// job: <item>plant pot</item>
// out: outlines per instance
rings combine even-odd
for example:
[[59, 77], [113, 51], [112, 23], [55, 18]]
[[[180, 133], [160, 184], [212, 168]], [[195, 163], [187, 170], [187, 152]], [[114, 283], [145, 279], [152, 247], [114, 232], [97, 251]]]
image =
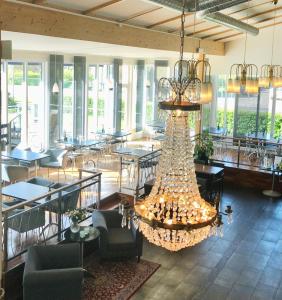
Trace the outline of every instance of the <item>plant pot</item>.
[[79, 232], [80, 228], [80, 226], [78, 222], [76, 221], [71, 221], [70, 229], [72, 233], [76, 233]]

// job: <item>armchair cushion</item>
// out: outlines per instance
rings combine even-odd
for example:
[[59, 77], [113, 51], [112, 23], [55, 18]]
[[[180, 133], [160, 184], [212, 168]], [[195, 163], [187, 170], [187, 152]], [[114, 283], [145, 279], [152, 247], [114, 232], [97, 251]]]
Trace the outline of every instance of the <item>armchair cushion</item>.
[[109, 246], [113, 251], [115, 247], [127, 249], [130, 248], [135, 248], [135, 240], [130, 230], [124, 230], [121, 228], [110, 228], [108, 232], [108, 238]]
[[121, 223], [122, 217], [117, 210], [111, 210], [107, 211], [94, 211], [92, 216], [93, 222], [93, 226], [98, 228], [100, 232], [100, 238], [99, 236], [100, 246], [100, 254], [102, 258], [118, 258], [131, 257], [138, 256], [138, 260], [142, 253], [142, 249], [143, 241], [141, 233], [134, 226], [131, 221], [131, 229], [123, 228], [121, 227]]

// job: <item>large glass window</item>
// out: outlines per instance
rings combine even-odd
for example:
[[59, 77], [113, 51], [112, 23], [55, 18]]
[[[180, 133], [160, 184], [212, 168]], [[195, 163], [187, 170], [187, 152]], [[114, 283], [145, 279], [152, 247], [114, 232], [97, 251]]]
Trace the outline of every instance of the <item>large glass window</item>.
[[89, 66], [88, 71], [88, 92], [87, 117], [88, 127], [87, 134], [88, 132], [88, 137], [94, 137], [97, 124], [95, 123], [97, 119], [97, 111], [96, 107], [97, 99], [97, 67], [95, 66]]
[[99, 130], [105, 129], [108, 130], [112, 129], [113, 125], [113, 89], [114, 91], [113, 82], [113, 69], [112, 65], [98, 65], [98, 86], [97, 109], [97, 123], [96, 128]]
[[27, 92], [28, 98], [28, 145], [33, 148], [42, 149], [44, 142], [43, 138], [44, 126], [44, 89], [42, 77], [42, 64], [38, 63], [27, 63], [27, 82], [28, 94]]
[[64, 136], [71, 137], [73, 136], [73, 111], [74, 89], [74, 66], [70, 64], [66, 64], [65, 66], [64, 64], [64, 71], [63, 92], [63, 132]]
[[25, 67], [24, 63], [16, 62], [8, 62], [8, 101], [7, 105], [8, 115], [8, 123], [17, 117], [17, 116], [21, 115], [21, 120], [20, 124], [21, 132], [21, 141], [25, 143], [26, 141], [26, 122], [25, 111], [26, 95], [27, 89], [26, 91], [25, 74]]
[[282, 134], [282, 88], [278, 88], [273, 91], [273, 98], [276, 99], [275, 104], [275, 108], [274, 110], [275, 114], [273, 120], [272, 129], [273, 127], [273, 137], [277, 139], [278, 138], [280, 138], [281, 140]]

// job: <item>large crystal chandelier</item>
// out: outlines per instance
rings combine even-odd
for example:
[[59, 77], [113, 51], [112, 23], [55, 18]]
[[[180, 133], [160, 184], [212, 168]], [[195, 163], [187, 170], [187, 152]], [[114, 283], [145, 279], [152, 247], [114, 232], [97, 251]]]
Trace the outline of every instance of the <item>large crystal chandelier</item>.
[[[248, 35], [246, 32], [245, 37], [244, 56], [243, 63], [237, 64], [233, 64], [230, 69], [230, 74], [227, 86], [227, 92], [230, 93], [241, 94], [239, 93], [244, 92], [248, 94], [257, 94], [258, 92], [259, 85], [258, 84], [258, 69], [256, 65], [254, 64], [248, 64], [246, 63], [246, 59], [247, 39]], [[248, 4], [249, 6], [249, 2], [248, 0]]]
[[[274, 65], [273, 63], [274, 45], [275, 37], [276, 17], [276, 8], [274, 11], [273, 25], [272, 36], [271, 61], [272, 62], [268, 65], [263, 65], [261, 68], [261, 72], [259, 80], [259, 86], [263, 88], [278, 87], [282, 87], [282, 67], [279, 65]], [[278, 2], [278, 0], [274, 0], [273, 2], [274, 6], [276, 6]]]
[[163, 102], [160, 106], [164, 109], [171, 110], [167, 119], [166, 136], [163, 146], [155, 183], [150, 194], [145, 200], [137, 202], [135, 206], [135, 212], [139, 217], [139, 228], [147, 239], [156, 245], [161, 246], [171, 251], [177, 251], [183, 248], [195, 245], [215, 233], [217, 217], [217, 212], [215, 208], [201, 198], [197, 184], [195, 173], [189, 126], [189, 116], [190, 112], [185, 110], [197, 109], [198, 105], [183, 103], [175, 104], [175, 108], [168, 102]]
[[[182, 26], [180, 60], [176, 64], [176, 68], [178, 76], [172, 79], [161, 79], [161, 86], [163, 86], [164, 82], [168, 82], [171, 90], [170, 97], [165, 98], [159, 104], [160, 109], [166, 111], [168, 114], [165, 133], [166, 137], [163, 143], [162, 152], [157, 171], [156, 181], [149, 196], [145, 199], [135, 203], [135, 214], [139, 219], [138, 223], [139, 229], [149, 241], [157, 245], [165, 248], [171, 251], [177, 251], [186, 247], [192, 246], [200, 242], [210, 236], [217, 233], [217, 229], [221, 227], [222, 223], [220, 213], [200, 196], [195, 173], [193, 155], [193, 147], [190, 137], [189, 118], [192, 112], [200, 110], [200, 93], [201, 81], [197, 78], [195, 73], [197, 62], [193, 61], [183, 61], [183, 48], [184, 26]], [[183, 69], [191, 76], [183, 76]], [[232, 212], [231, 207], [227, 211], [229, 215]], [[185, 5], [185, 1], [183, 1], [183, 8]]]

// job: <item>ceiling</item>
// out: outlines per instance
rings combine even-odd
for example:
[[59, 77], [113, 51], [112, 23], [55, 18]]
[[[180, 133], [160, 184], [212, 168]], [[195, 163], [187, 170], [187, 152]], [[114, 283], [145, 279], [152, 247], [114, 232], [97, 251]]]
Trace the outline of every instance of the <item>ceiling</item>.
[[[117, 22], [171, 33], [178, 33], [180, 25], [180, 13], [172, 9], [167, 8], [160, 5], [151, 3], [147, 0], [50, 0], [19, 0], [16, 2], [26, 2], [47, 7], [50, 7], [62, 10]], [[250, 1], [221, 11], [221, 12], [234, 18], [248, 23], [262, 30], [274, 26], [274, 14], [276, 14], [276, 26], [282, 26], [282, 5], [280, 0], [275, 8], [271, 0], [250, 0]], [[203, 20], [197, 18], [194, 27], [194, 15], [190, 12], [186, 17], [185, 28], [187, 36], [194, 36], [201, 39], [207, 39], [217, 41], [225, 42], [244, 37], [244, 35], [232, 29]]]

